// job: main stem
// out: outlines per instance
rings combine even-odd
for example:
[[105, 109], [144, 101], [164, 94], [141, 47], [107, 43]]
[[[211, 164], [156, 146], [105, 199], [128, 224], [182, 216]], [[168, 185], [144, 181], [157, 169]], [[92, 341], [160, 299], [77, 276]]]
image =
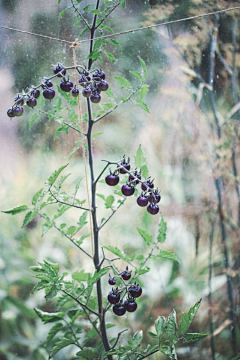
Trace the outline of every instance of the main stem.
[[[96, 196], [96, 186], [94, 174], [93, 158], [92, 149], [92, 145], [91, 138], [93, 125], [94, 123], [92, 117], [91, 104], [89, 98], [87, 98], [88, 123], [87, 140], [88, 146], [89, 162], [91, 182], [91, 192], [92, 224], [93, 228], [94, 248], [94, 265], [96, 270], [100, 271], [99, 245], [98, 228], [97, 219]], [[101, 279], [99, 279], [96, 284], [97, 290], [98, 307], [98, 311], [101, 315], [100, 323], [100, 327], [102, 338], [103, 345], [106, 351], [110, 351], [110, 346], [108, 340], [105, 322], [105, 312], [103, 311], [102, 294], [101, 283]], [[90, 30], [90, 39], [93, 39], [96, 27], [97, 14], [95, 15], [93, 21], [92, 26]], [[93, 50], [94, 40], [90, 40], [90, 48], [89, 55]], [[92, 59], [89, 59], [88, 64], [88, 70], [91, 70], [92, 64], [93, 63]], [[97, 0], [96, 7], [96, 11], [99, 8], [100, 0]], [[112, 360], [112, 356], [108, 356], [108, 360]]]

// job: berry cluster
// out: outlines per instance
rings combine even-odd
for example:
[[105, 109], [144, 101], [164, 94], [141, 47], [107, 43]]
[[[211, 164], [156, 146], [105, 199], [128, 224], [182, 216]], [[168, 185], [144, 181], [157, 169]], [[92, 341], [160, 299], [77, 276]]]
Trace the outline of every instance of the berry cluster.
[[114, 186], [118, 184], [120, 180], [119, 174], [124, 174], [129, 173], [129, 177], [126, 183], [122, 186], [121, 190], [123, 195], [128, 196], [132, 196], [135, 191], [135, 186], [141, 182], [141, 187], [142, 191], [140, 195], [137, 199], [137, 204], [142, 207], [147, 206], [147, 210], [150, 214], [154, 215], [159, 212], [159, 208], [158, 204], [161, 200], [161, 196], [158, 189], [154, 189], [153, 179], [152, 181], [150, 177], [142, 181], [141, 178], [141, 169], [139, 172], [136, 168], [134, 171], [130, 172], [130, 159], [126, 160], [124, 156], [118, 164], [117, 168], [114, 172], [110, 172], [105, 178], [105, 182], [110, 186]]
[[[36, 87], [32, 86], [27, 94], [20, 94], [15, 98], [15, 102], [12, 108], [8, 109], [7, 114], [10, 118], [22, 115], [24, 111], [23, 107], [25, 100], [28, 107], [34, 108], [37, 104], [37, 100], [40, 96], [40, 92], [39, 88], [42, 87], [43, 91], [43, 97], [51, 101], [55, 96], [55, 91], [53, 88], [52, 78], [57, 77], [62, 78], [60, 85], [61, 90], [65, 92], [71, 92], [72, 96], [76, 98], [79, 94], [78, 84], [74, 85], [72, 81], [65, 77], [67, 71], [65, 67], [60, 63], [56, 64], [58, 65], [54, 65], [53, 70], [54, 74], [52, 77], [43, 79], [42, 83]], [[88, 72], [84, 69], [81, 73], [78, 69], [79, 74], [80, 72], [79, 80], [79, 84], [85, 88], [82, 91], [82, 95], [87, 98], [90, 97], [91, 102], [98, 103], [101, 99], [100, 95], [101, 91], [107, 91], [109, 85], [105, 80], [105, 73], [101, 70], [93, 70], [94, 73]]]
[[[108, 299], [109, 303], [114, 305], [113, 307], [113, 311], [117, 316], [121, 316], [125, 314], [127, 310], [129, 312], [134, 312], [137, 308], [137, 304], [135, 299], [141, 296], [142, 292], [142, 288], [135, 282], [135, 284], [127, 284], [126, 287], [126, 292], [122, 298], [121, 300], [121, 292], [125, 291], [117, 288], [119, 287], [117, 287], [112, 289], [112, 290], [108, 295]], [[128, 267], [126, 267], [126, 270], [121, 273], [120, 276], [124, 281], [129, 280], [131, 277], [131, 271], [128, 270]], [[111, 285], [115, 285], [116, 283], [116, 278], [109, 275], [109, 284]], [[123, 297], [124, 299], [125, 295], [127, 295], [127, 299], [123, 302]]]

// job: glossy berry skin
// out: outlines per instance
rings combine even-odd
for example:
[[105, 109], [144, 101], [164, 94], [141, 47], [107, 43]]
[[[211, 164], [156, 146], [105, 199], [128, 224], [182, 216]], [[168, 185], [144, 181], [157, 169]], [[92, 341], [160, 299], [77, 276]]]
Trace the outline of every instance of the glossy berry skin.
[[158, 205], [154, 204], [155, 203], [150, 203], [147, 208], [147, 210], [150, 214], [155, 215], [159, 212], [159, 208]]
[[20, 106], [24, 105], [24, 98], [19, 95], [16, 97], [14, 98], [16, 99], [14, 99], [17, 105], [22, 105]]
[[87, 81], [90, 82], [92, 80], [91, 77], [92, 76], [87, 75], [86, 78]]
[[77, 97], [79, 94], [79, 90], [77, 88], [73, 88], [71, 92], [71, 93], [73, 97]]
[[137, 285], [133, 285], [128, 288], [128, 292], [130, 293], [133, 298], [135, 298], [140, 297], [142, 293], [142, 289], [139, 285], [139, 284]]
[[60, 83], [60, 87], [62, 91], [66, 92], [70, 92], [73, 87], [73, 83], [72, 82], [68, 80], [69, 81], [63, 81]]
[[149, 0], [149, 5], [151, 6], [155, 6], [157, 4], [158, 0]]
[[40, 90], [39, 89], [35, 89], [31, 92], [31, 96], [35, 98], [36, 99], [38, 99], [40, 95]]
[[134, 299], [127, 299], [126, 301], [125, 299], [124, 305], [127, 311], [130, 312], [134, 312], [137, 308], [137, 304]]
[[84, 75], [80, 75], [79, 78], [79, 82], [80, 84], [84, 84], [86, 81], [86, 77]]
[[32, 108], [36, 106], [37, 104], [37, 100], [35, 98], [31, 97], [26, 101], [26, 103], [27, 105]]
[[155, 193], [154, 191], [154, 197], [152, 193], [150, 193], [149, 200], [150, 203], [159, 203], [161, 199], [161, 195], [159, 193]]
[[111, 173], [105, 177], [105, 182], [110, 186], [115, 186], [119, 183], [119, 179], [120, 180], [118, 175], [115, 175]]
[[[57, 65], [53, 68], [53, 70], [54, 74], [58, 74], [57, 77], [62, 77], [64, 75], [65, 77], [66, 73], [66, 70], [59, 64]], [[61, 72], [61, 70], [63, 75], [57, 73]]]
[[142, 207], [145, 207], [148, 203], [148, 198], [143, 195], [140, 195], [137, 199], [137, 204]]
[[44, 99], [45, 98], [49, 100], [53, 99], [55, 96], [55, 91], [52, 89], [45, 89], [43, 92]]
[[126, 307], [122, 304], [117, 304], [113, 306], [113, 312], [118, 316], [123, 316], [126, 312]]
[[119, 165], [120, 165], [122, 166], [118, 166], [118, 169], [121, 174], [125, 174], [127, 173], [124, 169], [128, 170], [129, 172], [130, 168], [130, 166], [129, 159], [126, 163], [124, 158], [123, 162], [122, 160]]
[[[141, 184], [141, 187], [143, 191], [147, 191], [149, 187], [151, 189], [155, 188], [154, 187], [154, 184], [149, 180], [145, 181], [145, 182]], [[145, 186], [146, 183], [147, 186]], [[148, 186], [148, 188], [146, 187]]]
[[96, 71], [95, 72], [92, 77], [95, 78], [99, 78], [103, 80], [105, 80], [105, 73], [104, 72], [100, 70], [99, 72], [98, 70]]
[[47, 80], [44, 82], [45, 83], [41, 85], [43, 89], [49, 88], [53, 87], [53, 83], [49, 80]]
[[126, 270], [121, 273], [121, 277], [125, 280], [129, 280], [131, 277], [131, 271], [128, 270], [128, 267], [126, 267]]
[[115, 285], [116, 284], [116, 280], [113, 276], [112, 278], [109, 274], [109, 278], [108, 283], [111, 285]]
[[108, 295], [108, 301], [112, 304], [117, 304], [120, 300], [120, 294], [116, 291], [112, 290], [114, 291], [111, 291]]
[[13, 111], [14, 116], [21, 116], [22, 115], [24, 111], [23, 107], [19, 106], [18, 106], [14, 108]]
[[107, 82], [103, 80], [98, 84], [98, 89], [101, 91], [107, 91], [109, 86]]
[[96, 93], [97, 94], [92, 94], [90, 97], [91, 102], [95, 103], [99, 103], [101, 99], [101, 96], [100, 95]]
[[134, 194], [135, 190], [135, 188], [134, 187], [130, 185], [125, 184], [123, 185], [121, 190], [123, 195], [128, 196], [130, 196]]
[[8, 109], [7, 112], [8, 117], [13, 118], [11, 117], [15, 117], [14, 113], [12, 108], [10, 109]]
[[92, 92], [90, 88], [84, 88], [82, 92], [82, 95], [87, 98], [91, 96]]

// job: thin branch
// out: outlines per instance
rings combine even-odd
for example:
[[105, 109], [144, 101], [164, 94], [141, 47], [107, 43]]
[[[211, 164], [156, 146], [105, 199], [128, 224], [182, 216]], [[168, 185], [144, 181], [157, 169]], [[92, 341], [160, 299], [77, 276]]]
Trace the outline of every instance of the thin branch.
[[216, 53], [222, 63], [229, 74], [230, 75], [234, 74], [233, 73], [233, 72], [232, 68], [228, 65], [226, 61], [220, 52], [220, 51], [217, 47], [216, 52]]
[[124, 329], [123, 331], [119, 332], [116, 340], [113, 346], [112, 346], [110, 350], [114, 349], [117, 344], [118, 341], [122, 333], [128, 331], [128, 329]]
[[84, 17], [81, 13], [76, 7], [73, 1], [74, 0], [71, 0], [72, 5], [75, 11], [81, 18], [84, 22], [86, 26], [87, 26], [89, 30], [91, 29], [90, 26]]
[[87, 211], [91, 211], [87, 208], [86, 208], [79, 206], [66, 202], [59, 200], [52, 192], [50, 188], [49, 191], [55, 200], [59, 203], [73, 207], [83, 210]]
[[101, 25], [112, 12], [121, 4], [119, 2], [113, 7], [112, 8], [109, 12], [100, 22], [96, 27], [95, 30]]
[[108, 218], [108, 219], [104, 221], [104, 223], [100, 224], [102, 225], [98, 227], [99, 232], [103, 227], [111, 218], [122, 205], [123, 205], [127, 198], [124, 198], [115, 210], [114, 209], [112, 213]]
[[100, 314], [96, 312], [90, 308], [86, 305], [84, 304], [80, 301], [65, 290], [62, 290], [63, 292], [74, 300], [83, 308], [84, 308], [89, 311], [93, 314], [94, 314], [99, 317], [100, 317]]
[[75, 345], [78, 346], [82, 351], [83, 349], [83, 348], [79, 343], [77, 339], [76, 335], [73, 329], [72, 330], [72, 326], [64, 319], [62, 320], [64, 320], [71, 331], [75, 339]]
[[89, 315], [85, 309], [83, 307], [83, 312], [84, 310], [85, 314], [87, 317], [89, 321], [93, 326], [96, 331], [102, 340], [101, 332], [100, 334], [100, 332], [94, 323], [91, 319]]
[[109, 166], [109, 162], [104, 168], [97, 178], [95, 179], [94, 184], [96, 184], [100, 179], [102, 175], [108, 167]]

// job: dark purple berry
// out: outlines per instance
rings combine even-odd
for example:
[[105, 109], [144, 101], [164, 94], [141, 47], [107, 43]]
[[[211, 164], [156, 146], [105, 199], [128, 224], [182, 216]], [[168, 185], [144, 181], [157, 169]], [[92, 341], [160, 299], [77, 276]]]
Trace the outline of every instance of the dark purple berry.
[[124, 305], [127, 311], [130, 312], [134, 312], [137, 308], [137, 304], [135, 300], [136, 299], [127, 299], [126, 301], [125, 299]]
[[105, 182], [110, 186], [114, 186], [118, 184], [119, 182], [119, 175], [118, 177], [117, 173], [113, 172], [115, 173], [111, 173], [105, 177]]
[[7, 114], [10, 118], [15, 117], [13, 109], [12, 108], [7, 110]]
[[149, 180], [143, 181], [145, 182], [141, 184], [141, 187], [143, 191], [149, 191], [149, 189], [147, 188], [153, 189], [154, 187], [153, 180], [147, 179]]
[[134, 186], [130, 183], [129, 184], [125, 184], [123, 185], [121, 190], [123, 195], [128, 196], [130, 196], [134, 194], [135, 190]]
[[115, 290], [111, 291], [108, 295], [108, 301], [112, 304], [117, 304], [120, 300], [120, 292], [119, 294], [118, 290]]
[[101, 91], [107, 91], [109, 86], [107, 82], [103, 80], [98, 84], [98, 89]]
[[87, 75], [86, 78], [87, 81], [90, 82], [92, 80], [91, 77], [92, 76]]
[[22, 115], [24, 111], [23, 107], [19, 106], [18, 106], [14, 108], [13, 107], [13, 112], [14, 116], [21, 116]]
[[133, 298], [135, 298], [140, 297], [142, 293], [142, 289], [139, 285], [138, 283], [137, 285], [133, 285], [128, 288], [128, 292], [130, 293]]
[[118, 167], [117, 167], [119, 171], [121, 174], [125, 174], [127, 173], [124, 169], [128, 170], [129, 172], [130, 168], [130, 159], [129, 157], [127, 161], [125, 158], [125, 155], [119, 164]]
[[[53, 69], [54, 74], [59, 74], [56, 76], [58, 77], [62, 77], [64, 74], [64, 76], [66, 75], [66, 71], [62, 65], [61, 64], [57, 64], [59, 65], [56, 65]], [[60, 74], [57, 73], [61, 73], [60, 72], [62, 71], [62, 73]]]
[[36, 106], [37, 104], [37, 100], [35, 98], [31, 97], [29, 97], [26, 102], [27, 105], [32, 108]]
[[92, 77], [95, 78], [99, 78], [103, 80], [105, 80], [105, 73], [104, 72], [100, 70], [96, 70], [93, 75]]
[[90, 97], [91, 102], [95, 103], [99, 103], [101, 99], [101, 96], [100, 95], [96, 93], [97, 94], [92, 94]]
[[150, 193], [149, 200], [150, 203], [159, 203], [161, 199], [161, 195], [159, 194], [158, 190], [154, 191], [152, 192], [154, 193]]
[[139, 182], [137, 179], [141, 180], [141, 170], [139, 171], [135, 170], [132, 174], [133, 175], [129, 175], [129, 181], [131, 181], [135, 184], [137, 185]]
[[41, 85], [43, 89], [45, 89], [53, 87], [53, 83], [49, 80], [47, 80], [44, 82], [45, 83]]
[[155, 203], [150, 203], [147, 208], [147, 210], [150, 214], [155, 215], [159, 212], [159, 208], [158, 205], [154, 204]]
[[120, 274], [123, 279], [125, 280], [129, 280], [131, 277], [131, 271], [128, 270], [128, 266], [127, 266], [125, 271], [124, 271]]
[[36, 99], [38, 99], [40, 95], [40, 90], [39, 89], [35, 89], [31, 92], [31, 96], [35, 98]]
[[44, 99], [45, 98], [50, 100], [53, 99], [55, 95], [55, 91], [52, 89], [45, 89], [43, 92]]
[[82, 95], [87, 98], [91, 96], [92, 92], [90, 88], [84, 88], [82, 92]]
[[80, 84], [84, 84], [86, 81], [86, 79], [84, 75], [80, 75], [79, 78], [79, 82]]
[[115, 285], [116, 284], [116, 280], [113, 276], [112, 278], [110, 274], [109, 273], [109, 278], [108, 283], [111, 285]]
[[126, 307], [122, 304], [120, 303], [113, 306], [113, 312], [118, 316], [123, 316], [126, 312]]
[[79, 90], [75, 87], [74, 87], [71, 92], [71, 93], [73, 97], [77, 97], [79, 94]]
[[24, 98], [19, 94], [16, 98], [15, 96], [15, 101], [17, 105], [22, 105], [20, 106], [24, 105]]
[[60, 87], [62, 91], [66, 92], [70, 92], [73, 87], [73, 83], [71, 81], [67, 80], [63, 80], [60, 84]]
[[140, 195], [137, 199], [137, 204], [142, 207], [145, 207], [148, 203], [148, 198], [142, 194], [143, 195]]

